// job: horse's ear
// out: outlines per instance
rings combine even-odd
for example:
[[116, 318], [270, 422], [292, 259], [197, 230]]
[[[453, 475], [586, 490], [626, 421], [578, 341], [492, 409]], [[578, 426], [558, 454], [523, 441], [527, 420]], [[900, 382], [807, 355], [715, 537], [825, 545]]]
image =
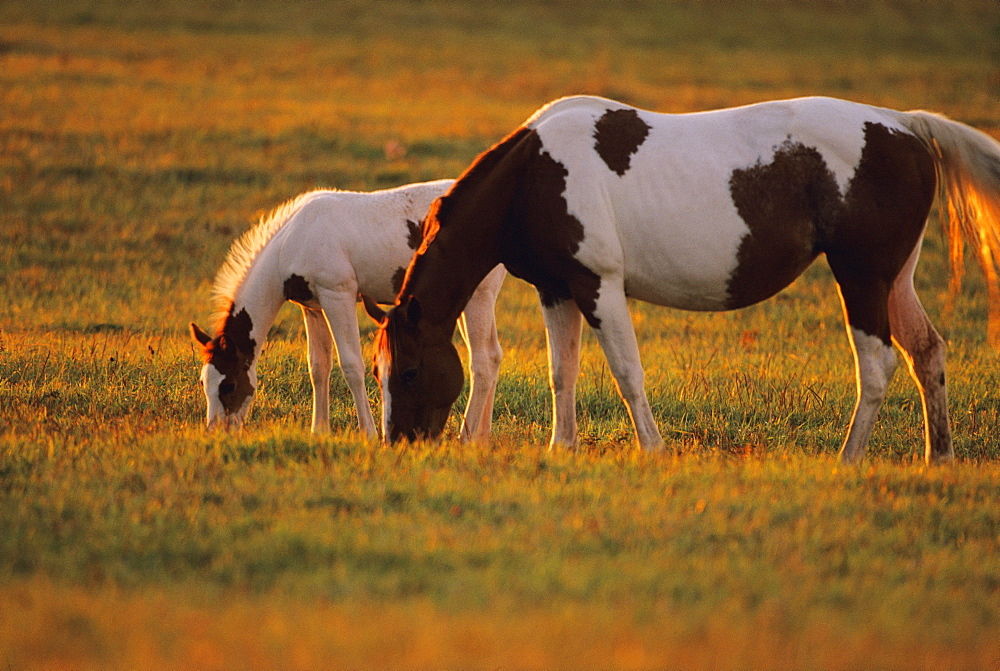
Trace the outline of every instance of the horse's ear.
[[387, 317], [387, 313], [371, 298], [362, 294], [361, 297], [366, 312], [373, 321], [378, 325], [382, 325]]
[[422, 316], [422, 307], [419, 299], [411, 295], [406, 300], [404, 310], [409, 324], [414, 326], [418, 324]]
[[193, 339], [203, 348], [209, 344], [213, 339], [195, 323], [191, 322], [189, 325], [190, 332]]

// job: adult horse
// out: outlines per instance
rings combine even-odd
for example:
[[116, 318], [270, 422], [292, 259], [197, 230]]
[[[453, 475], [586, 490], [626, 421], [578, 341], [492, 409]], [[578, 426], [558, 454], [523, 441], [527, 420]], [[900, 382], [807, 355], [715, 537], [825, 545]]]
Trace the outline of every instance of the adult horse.
[[[432, 201], [443, 193], [454, 181], [441, 180], [374, 192], [316, 191], [305, 193], [277, 208], [233, 244], [215, 282], [214, 293], [220, 310], [213, 338], [192, 322], [189, 329], [205, 360], [200, 378], [207, 401], [207, 426], [241, 426], [257, 389], [256, 366], [270, 326], [285, 300], [301, 305], [308, 340], [309, 368], [313, 391], [312, 432], [329, 431], [329, 384], [335, 343], [340, 366], [355, 402], [359, 429], [370, 437], [378, 436], [364, 384], [365, 368], [359, 338], [356, 304], [359, 293], [388, 304], [398, 292], [406, 266], [421, 241], [420, 222]], [[501, 353], [493, 308], [506, 271], [499, 267], [474, 288], [462, 318], [461, 331], [469, 351], [472, 385], [461, 434], [464, 440], [488, 437]]]
[[804, 98], [694, 114], [658, 114], [597, 97], [570, 97], [546, 105], [495, 146], [481, 155], [427, 214], [425, 239], [411, 262], [397, 300], [378, 332], [376, 355], [389, 439], [437, 436], [442, 417], [461, 388], [462, 372], [450, 337], [458, 315], [480, 280], [499, 263], [537, 287], [546, 324], [554, 416], [552, 445], [576, 442], [575, 394], [582, 318], [593, 328], [630, 413], [641, 447], [655, 451], [664, 445], [646, 398], [638, 348], [626, 297], [686, 310], [730, 310], [765, 300], [789, 284], [820, 254], [825, 255], [838, 285], [856, 363], [858, 401], [840, 455], [847, 462], [862, 457], [897, 361], [892, 342], [899, 346], [919, 387], [924, 409], [926, 456], [930, 462], [953, 459], [946, 396], [944, 344], [920, 306], [912, 280], [929, 211], [940, 185], [954, 224], [946, 227], [954, 249], [962, 250], [962, 230], [986, 267], [996, 317], [996, 260], [1000, 241], [1000, 144], [979, 131], [928, 112], [901, 112], [829, 98]]

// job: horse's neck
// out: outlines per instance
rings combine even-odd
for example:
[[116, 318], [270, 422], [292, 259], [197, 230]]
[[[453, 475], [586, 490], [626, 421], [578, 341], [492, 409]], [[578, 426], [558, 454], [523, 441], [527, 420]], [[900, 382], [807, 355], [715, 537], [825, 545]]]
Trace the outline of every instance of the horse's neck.
[[406, 293], [419, 299], [425, 319], [430, 323], [441, 325], [451, 331], [475, 290], [485, 277], [499, 262], [499, 257], [483, 253], [483, 248], [464, 236], [445, 236], [447, 240], [436, 239], [422, 254], [412, 270], [412, 280]]
[[447, 194], [432, 205], [427, 224], [434, 237], [415, 258], [400, 296], [412, 295], [419, 298], [426, 319], [452, 328], [478, 285], [501, 260], [501, 247], [526, 165], [538, 152], [537, 137], [526, 128], [520, 128], [479, 156]]
[[270, 327], [285, 300], [277, 272], [276, 264], [268, 254], [263, 253], [250, 267], [234, 293], [231, 307], [223, 325], [223, 333], [227, 335], [228, 339], [255, 363], [263, 346]]

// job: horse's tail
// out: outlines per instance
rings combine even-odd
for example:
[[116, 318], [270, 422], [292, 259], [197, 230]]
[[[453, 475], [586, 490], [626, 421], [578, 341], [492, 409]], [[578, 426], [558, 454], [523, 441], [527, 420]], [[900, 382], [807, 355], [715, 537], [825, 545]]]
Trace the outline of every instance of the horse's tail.
[[987, 134], [938, 114], [922, 111], [901, 113], [902, 123], [928, 146], [934, 159], [938, 175], [941, 222], [949, 248], [951, 271], [946, 312], [951, 311], [960, 288], [964, 269], [964, 247], [967, 242], [975, 249], [977, 258], [986, 278], [989, 310], [989, 341], [1000, 346], [1000, 225], [1000, 143]]

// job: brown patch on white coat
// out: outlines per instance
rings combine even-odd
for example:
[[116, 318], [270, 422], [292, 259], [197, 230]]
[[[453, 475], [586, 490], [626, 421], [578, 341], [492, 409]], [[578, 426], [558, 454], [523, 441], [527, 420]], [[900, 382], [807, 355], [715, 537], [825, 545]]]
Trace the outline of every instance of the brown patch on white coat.
[[610, 170], [623, 177], [631, 166], [631, 157], [642, 145], [649, 133], [650, 127], [640, 117], [636, 109], [611, 109], [605, 112], [596, 123], [594, 129], [595, 150]]
[[[943, 370], [943, 345], [926, 318], [897, 316], [896, 329], [891, 328], [890, 305], [907, 304], [910, 315], [924, 314], [910, 284], [896, 280], [908, 258], [915, 258], [936, 186], [934, 161], [916, 137], [873, 123], [866, 123], [862, 155], [845, 195], [841, 198], [835, 179], [816, 149], [788, 142], [777, 149], [771, 163], [733, 172], [729, 182], [733, 200], [750, 231], [739, 246], [739, 262], [729, 281], [732, 307], [742, 307], [771, 296], [798, 276], [818, 254], [825, 253], [840, 290], [850, 337], [856, 356], [858, 398], [850, 429], [841, 452], [850, 461], [862, 455], [897, 363], [891, 342], [893, 333], [910, 360], [920, 360], [913, 374], [935, 411], [928, 425], [935, 430], [935, 454], [951, 454], [951, 440], [944, 429], [948, 423]], [[919, 353], [936, 350], [940, 353], [929, 358]]]
[[817, 149], [788, 141], [776, 150], [770, 163], [732, 171], [729, 183], [733, 201], [749, 230], [739, 246], [738, 262], [729, 279], [730, 308], [744, 307], [768, 298], [792, 282], [820, 253], [825, 253], [845, 298], [850, 325], [889, 344], [890, 336], [886, 303], [889, 289], [922, 233], [936, 186], [934, 162], [917, 138], [873, 122], [865, 125], [863, 153], [845, 195], [841, 197], [834, 177]]

